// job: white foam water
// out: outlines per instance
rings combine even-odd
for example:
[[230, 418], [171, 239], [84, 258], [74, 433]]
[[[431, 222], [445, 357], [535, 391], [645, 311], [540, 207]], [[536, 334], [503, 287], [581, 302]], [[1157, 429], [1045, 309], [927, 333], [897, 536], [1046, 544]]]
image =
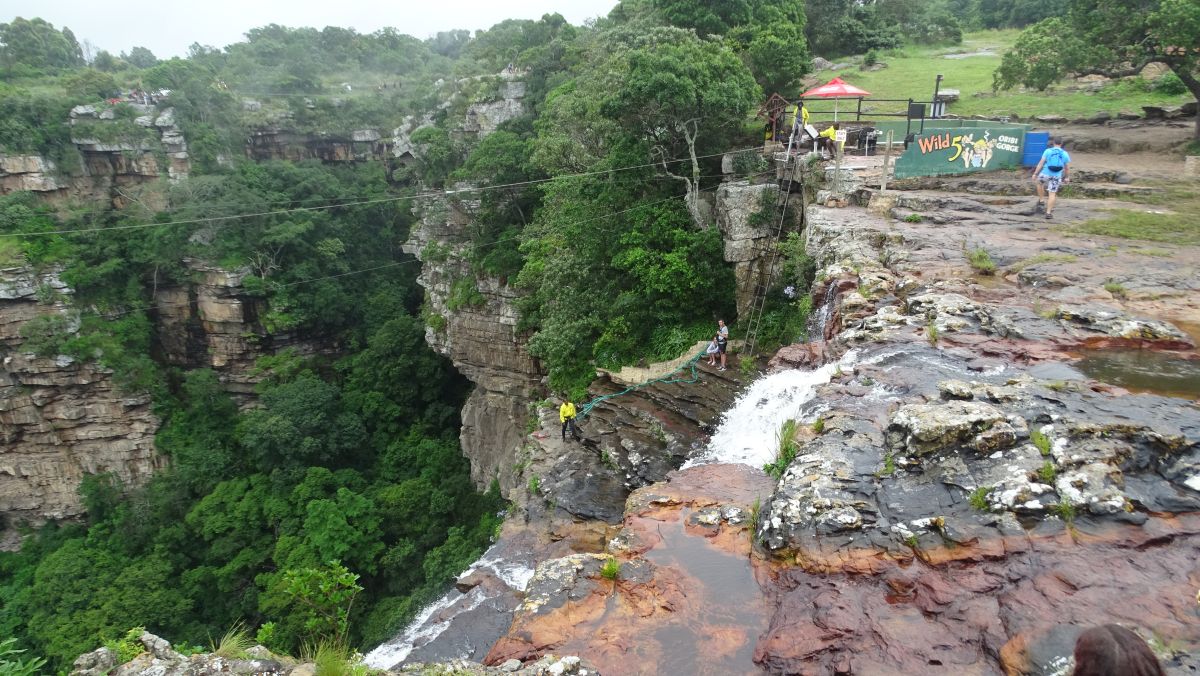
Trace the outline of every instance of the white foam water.
[[[423, 608], [397, 637], [371, 650], [363, 659], [368, 666], [378, 669], [390, 669], [402, 664], [416, 647], [429, 643], [445, 632], [456, 615], [474, 610], [490, 598], [482, 585], [478, 585], [464, 594], [452, 588], [441, 597]], [[499, 545], [493, 545], [474, 563], [458, 577], [463, 577], [478, 570], [487, 570], [513, 590], [523, 591], [534, 574], [534, 569], [519, 562], [506, 561], [495, 552]], [[450, 609], [450, 615], [443, 614]]]
[[839, 362], [827, 364], [812, 371], [795, 369], [778, 372], [756, 380], [737, 400], [732, 408], [722, 415], [722, 421], [704, 452], [685, 463], [684, 467], [714, 463], [740, 463], [758, 467], [774, 461], [778, 445], [778, 432], [785, 421], [799, 417], [801, 408], [813, 399], [817, 387], [827, 383], [839, 369], [848, 370], [855, 362], [855, 352], [849, 352]]

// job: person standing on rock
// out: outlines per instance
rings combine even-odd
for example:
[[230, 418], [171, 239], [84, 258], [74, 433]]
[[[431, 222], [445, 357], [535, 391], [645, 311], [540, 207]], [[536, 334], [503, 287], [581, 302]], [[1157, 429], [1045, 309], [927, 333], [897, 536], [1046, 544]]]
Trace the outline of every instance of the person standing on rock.
[[719, 371], [725, 371], [727, 367], [727, 352], [729, 329], [723, 320], [718, 320], [719, 329], [716, 338], [717, 346], [721, 364]]
[[1037, 186], [1038, 201], [1035, 207], [1035, 213], [1044, 208], [1045, 219], [1051, 219], [1058, 191], [1063, 183], [1069, 182], [1069, 173], [1070, 155], [1062, 148], [1063, 142], [1059, 136], [1050, 141], [1050, 147], [1045, 150], [1033, 173], [1033, 178]]
[[575, 420], [577, 413], [576, 408], [570, 398], [565, 398], [560, 408], [559, 413], [560, 417], [562, 441], [565, 442], [568, 428], [576, 441], [580, 441], [580, 436], [577, 428], [575, 424]]

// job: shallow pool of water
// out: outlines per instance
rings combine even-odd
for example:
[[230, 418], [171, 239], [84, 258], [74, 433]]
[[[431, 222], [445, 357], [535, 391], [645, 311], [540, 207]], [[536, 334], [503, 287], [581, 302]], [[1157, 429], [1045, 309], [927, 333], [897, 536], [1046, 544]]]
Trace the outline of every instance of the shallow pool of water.
[[1149, 350], [1093, 350], [1082, 352], [1083, 358], [1072, 366], [1093, 379], [1120, 386], [1133, 392], [1156, 394], [1191, 399], [1200, 399], [1200, 360], [1192, 353], [1177, 353]]

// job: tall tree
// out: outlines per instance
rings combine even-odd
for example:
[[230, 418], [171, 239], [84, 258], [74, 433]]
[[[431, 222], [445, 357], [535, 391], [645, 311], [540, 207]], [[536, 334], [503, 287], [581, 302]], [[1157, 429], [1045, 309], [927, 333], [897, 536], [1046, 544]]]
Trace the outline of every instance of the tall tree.
[[72, 32], [64, 27], [60, 32], [51, 24], [39, 18], [28, 20], [17, 16], [10, 23], [0, 24], [0, 59], [10, 69], [16, 66], [24, 66], [36, 69], [48, 69], [53, 70], [77, 67], [84, 64], [82, 49]]
[[[1065, 17], [1046, 19], [1023, 32], [1013, 49], [1006, 53], [994, 76], [994, 87], [1010, 88], [1018, 84], [1041, 89], [1066, 76], [1098, 74], [1110, 77], [1123, 77], [1137, 74], [1149, 63], [1161, 63], [1170, 68], [1195, 98], [1200, 99], [1200, 3], [1195, 0], [1071, 0]], [[1193, 138], [1200, 140], [1200, 118], [1197, 119]]]

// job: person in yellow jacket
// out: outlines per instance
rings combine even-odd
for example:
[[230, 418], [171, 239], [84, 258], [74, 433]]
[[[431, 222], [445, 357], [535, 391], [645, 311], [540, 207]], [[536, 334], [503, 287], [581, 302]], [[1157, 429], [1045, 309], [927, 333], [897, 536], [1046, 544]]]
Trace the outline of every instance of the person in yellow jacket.
[[[832, 156], [835, 152], [835, 141], [837, 132], [840, 128], [840, 123], [835, 123], [818, 134], [818, 144], [820, 148], [828, 150]], [[840, 146], [845, 144], [836, 144], [840, 151]]]
[[560, 407], [559, 413], [560, 417], [562, 439], [565, 443], [566, 435], [569, 428], [576, 441], [580, 441], [580, 436], [578, 430], [575, 425], [575, 419], [577, 414], [576, 407], [569, 398], [566, 398]]

